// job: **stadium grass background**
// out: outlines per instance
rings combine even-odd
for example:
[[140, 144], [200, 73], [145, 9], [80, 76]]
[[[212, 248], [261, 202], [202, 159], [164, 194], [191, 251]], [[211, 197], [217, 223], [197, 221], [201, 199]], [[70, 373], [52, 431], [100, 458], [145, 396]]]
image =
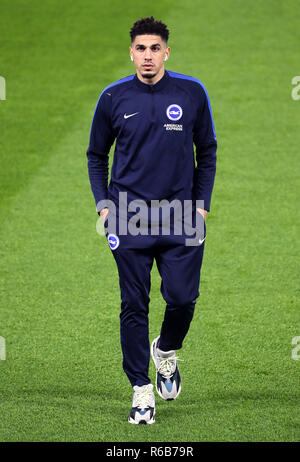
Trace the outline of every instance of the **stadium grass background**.
[[[299, 363], [291, 358], [292, 338], [300, 335], [299, 290], [299, 133], [300, 102], [291, 99], [291, 78], [299, 73], [300, 28], [296, 12], [297, 2], [222, 0], [177, 2], [162, 0], [151, 5], [145, 1], [17, 1], [1, 0], [0, 74], [7, 79], [7, 100], [0, 101], [1, 241], [1, 296], [0, 335], [6, 339], [7, 359], [0, 362], [0, 441], [296, 441], [300, 438]], [[119, 337], [119, 292], [117, 271], [105, 239], [95, 232], [97, 217], [88, 179], [85, 155], [93, 113], [100, 91], [110, 83], [134, 72], [128, 57], [128, 30], [136, 18], [152, 14], [169, 24], [172, 52], [167, 68], [199, 78], [205, 84], [210, 96], [219, 144], [217, 173], [211, 212], [207, 224], [208, 233], [202, 273], [201, 292], [192, 326], [180, 355], [183, 389], [178, 401], [164, 402], [157, 397], [157, 418], [154, 426], [133, 426], [126, 423], [132, 397], [130, 385], [122, 370]], [[158, 334], [164, 309], [158, 272], [153, 268], [150, 313], [150, 339]], [[150, 374], [155, 380], [154, 366], [150, 364]]]

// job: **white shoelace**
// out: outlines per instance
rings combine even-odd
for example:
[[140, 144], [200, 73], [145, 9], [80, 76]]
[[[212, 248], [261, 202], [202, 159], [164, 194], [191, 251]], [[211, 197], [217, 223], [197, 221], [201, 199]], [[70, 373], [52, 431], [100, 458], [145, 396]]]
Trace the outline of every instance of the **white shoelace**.
[[153, 395], [152, 391], [150, 387], [145, 386], [143, 389], [137, 390], [135, 392], [135, 397], [136, 403], [138, 408], [144, 409], [148, 407], [152, 404]]
[[163, 377], [169, 379], [174, 373], [176, 369], [176, 361], [184, 361], [175, 356], [177, 355], [172, 355], [172, 356], [165, 358], [159, 357], [160, 365], [159, 363], [158, 371]]

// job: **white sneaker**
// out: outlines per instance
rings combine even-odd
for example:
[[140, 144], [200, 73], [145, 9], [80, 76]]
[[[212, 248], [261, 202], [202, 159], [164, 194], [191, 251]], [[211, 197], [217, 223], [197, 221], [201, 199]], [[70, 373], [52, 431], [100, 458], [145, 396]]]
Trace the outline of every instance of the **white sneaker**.
[[132, 404], [132, 407], [128, 421], [133, 424], [151, 424], [155, 422], [154, 415], [155, 417], [155, 397], [153, 391], [153, 385], [151, 384], [140, 386], [133, 386], [134, 392]]
[[153, 340], [151, 347], [151, 353], [156, 369], [156, 389], [159, 396], [165, 400], [172, 400], [177, 398], [181, 391], [181, 378], [177, 364], [177, 360], [180, 359], [176, 357], [176, 352], [172, 350], [165, 352], [159, 349], [157, 345], [159, 338], [159, 337]]

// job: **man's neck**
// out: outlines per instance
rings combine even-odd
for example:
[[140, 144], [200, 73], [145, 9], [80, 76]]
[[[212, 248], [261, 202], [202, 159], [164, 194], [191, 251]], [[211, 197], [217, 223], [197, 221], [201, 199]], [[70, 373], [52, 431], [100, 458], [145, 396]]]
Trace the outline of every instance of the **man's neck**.
[[154, 85], [160, 81], [163, 77], [165, 73], [165, 69], [163, 67], [162, 70], [152, 78], [146, 78], [142, 76], [139, 72], [137, 72], [137, 76], [141, 82], [142, 82], [149, 85]]

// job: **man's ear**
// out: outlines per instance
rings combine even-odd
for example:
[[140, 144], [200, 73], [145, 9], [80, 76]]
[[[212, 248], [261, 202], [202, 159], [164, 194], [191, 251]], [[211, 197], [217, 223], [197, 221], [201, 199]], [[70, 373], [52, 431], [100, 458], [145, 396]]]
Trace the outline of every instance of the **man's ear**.
[[133, 60], [132, 52], [133, 52], [131, 45], [129, 48], [130, 54], [130, 58], [132, 62]]
[[166, 59], [164, 60], [167, 60], [169, 58], [170, 52], [171, 51], [169, 46], [168, 48], [167, 46], [165, 54]]

